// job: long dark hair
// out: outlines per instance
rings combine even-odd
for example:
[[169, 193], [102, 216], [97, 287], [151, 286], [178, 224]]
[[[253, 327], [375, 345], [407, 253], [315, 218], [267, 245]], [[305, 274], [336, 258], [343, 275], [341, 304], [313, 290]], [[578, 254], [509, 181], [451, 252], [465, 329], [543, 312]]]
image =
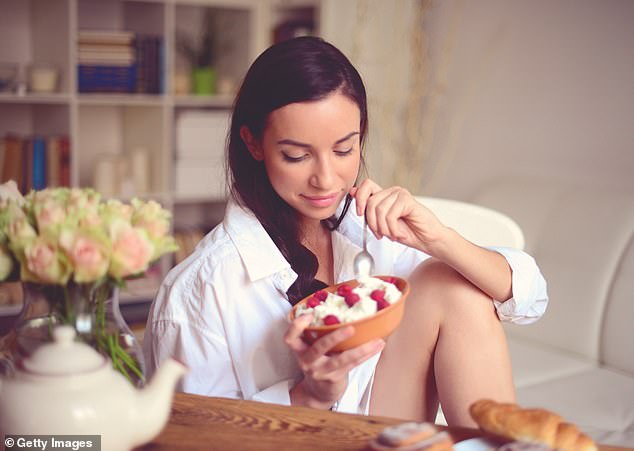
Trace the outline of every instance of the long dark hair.
[[[360, 110], [360, 141], [363, 146], [368, 124], [367, 105], [365, 88], [359, 73], [342, 52], [322, 39], [314, 37], [301, 37], [282, 42], [267, 49], [252, 64], [245, 77], [236, 99], [233, 112], [227, 150], [227, 178], [231, 195], [239, 203], [253, 212], [299, 277], [286, 293], [292, 305], [315, 289], [315, 277], [318, 267], [317, 257], [300, 243], [299, 222], [296, 211], [280, 198], [271, 185], [263, 162], [254, 159], [240, 136], [240, 128], [245, 125], [257, 141], [261, 140], [269, 114], [275, 110], [291, 103], [320, 100], [335, 92], [340, 92], [355, 102]], [[333, 217], [321, 222], [331, 230], [336, 229], [348, 208], [351, 198], [347, 195], [342, 215], [338, 218]]]

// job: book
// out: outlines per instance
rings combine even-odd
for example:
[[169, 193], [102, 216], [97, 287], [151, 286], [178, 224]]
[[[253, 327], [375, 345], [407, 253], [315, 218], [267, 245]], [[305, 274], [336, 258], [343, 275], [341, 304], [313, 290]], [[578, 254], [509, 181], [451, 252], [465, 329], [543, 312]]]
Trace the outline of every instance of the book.
[[131, 53], [134, 47], [134, 44], [126, 44], [122, 45], [118, 44], [78, 44], [78, 52], [101, 54], [104, 53], [127, 54]]
[[3, 183], [10, 180], [14, 180], [20, 189], [22, 185], [23, 176], [22, 171], [22, 142], [21, 138], [13, 134], [7, 134], [4, 139], [5, 149], [3, 162], [2, 179]]
[[78, 44], [129, 44], [133, 42], [135, 35], [133, 32], [129, 31], [101, 30], [91, 30], [79, 30], [78, 35]]
[[135, 57], [133, 54], [119, 53], [101, 53], [83, 52], [79, 52], [78, 57], [78, 61], [80, 65], [119, 65], [124, 66], [133, 64], [135, 61]]
[[22, 183], [20, 188], [23, 193], [28, 193], [32, 189], [33, 185], [33, 174], [32, 170], [33, 164], [33, 142], [31, 137], [26, 137], [22, 139], [22, 159], [21, 163], [22, 177]]
[[47, 184], [46, 175], [46, 142], [44, 138], [40, 136], [37, 136], [32, 139], [32, 147], [31, 188], [35, 190], [40, 190], [46, 188]]
[[101, 65], [78, 65], [78, 78], [79, 92], [84, 93], [109, 92], [131, 93], [135, 91], [136, 81], [136, 64], [122, 66], [114, 65], [113, 66]]
[[60, 140], [60, 136], [52, 136], [48, 138], [46, 147], [47, 157], [46, 174], [47, 186], [52, 187], [56, 187], [60, 186], [61, 157]]
[[71, 187], [71, 163], [70, 144], [70, 140], [68, 136], [63, 136], [59, 138], [60, 160], [60, 186]]

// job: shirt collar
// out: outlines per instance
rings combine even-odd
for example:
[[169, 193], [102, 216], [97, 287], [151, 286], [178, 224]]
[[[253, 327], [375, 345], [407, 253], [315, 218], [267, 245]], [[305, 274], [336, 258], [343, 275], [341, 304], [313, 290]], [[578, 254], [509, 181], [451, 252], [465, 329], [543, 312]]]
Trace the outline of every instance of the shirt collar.
[[[251, 211], [241, 206], [233, 199], [229, 199], [223, 224], [226, 231], [239, 253], [251, 282], [267, 277], [272, 276], [279, 282], [279, 287], [284, 293], [293, 284], [297, 277], [290, 264], [284, 257], [259, 221]], [[335, 258], [335, 276], [339, 281], [353, 278], [351, 271], [352, 261], [362, 245], [362, 237], [363, 229], [361, 217], [356, 215], [356, 204], [353, 198], [346, 215], [333, 235], [333, 250]], [[335, 215], [340, 216], [345, 202], [341, 201]]]
[[292, 279], [288, 285], [292, 284], [297, 275], [292, 271], [290, 263], [286, 260], [264, 228], [254, 214], [249, 210], [239, 205], [234, 199], [229, 199], [223, 224], [226, 231], [239, 253], [251, 282], [282, 272], [287, 273]]

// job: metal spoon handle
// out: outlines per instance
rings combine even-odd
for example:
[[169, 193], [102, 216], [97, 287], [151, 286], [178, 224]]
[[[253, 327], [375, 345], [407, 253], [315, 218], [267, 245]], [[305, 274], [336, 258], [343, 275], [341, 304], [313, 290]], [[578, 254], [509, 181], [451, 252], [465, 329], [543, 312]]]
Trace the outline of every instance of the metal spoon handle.
[[367, 222], [365, 214], [364, 213], [364, 217], [363, 240], [363, 249], [366, 253], [367, 251]]

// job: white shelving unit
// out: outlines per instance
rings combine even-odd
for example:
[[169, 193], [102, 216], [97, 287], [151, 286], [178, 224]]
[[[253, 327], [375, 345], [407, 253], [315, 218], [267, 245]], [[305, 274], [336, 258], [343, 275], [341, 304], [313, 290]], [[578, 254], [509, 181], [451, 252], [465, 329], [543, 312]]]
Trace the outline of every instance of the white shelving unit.
[[[174, 212], [178, 226], [188, 227], [189, 217], [195, 224], [205, 220], [205, 209], [223, 199], [209, 197], [180, 195], [174, 191], [174, 166], [177, 117], [185, 111], [198, 110], [229, 110], [233, 101], [232, 93], [205, 96], [174, 94], [175, 74], [185, 66], [185, 60], [177, 48], [177, 35], [184, 34], [194, 36], [200, 27], [200, 19], [206, 10], [212, 10], [222, 21], [222, 36], [218, 36], [226, 46], [219, 54], [216, 65], [218, 76], [231, 81], [236, 88], [253, 59], [273, 42], [274, 31], [280, 23], [298, 18], [300, 22], [312, 15], [315, 26], [319, 24], [320, 0], [0, 0], [0, 64], [17, 64], [20, 68], [20, 79], [27, 81], [27, 69], [33, 65], [46, 64], [55, 66], [59, 71], [59, 83], [56, 91], [49, 94], [32, 93], [27, 89], [20, 92], [0, 92], [0, 138], [9, 133], [21, 135], [65, 135], [69, 137], [71, 153], [71, 186], [92, 186], [98, 161], [105, 155], [125, 155], [140, 147], [148, 151], [150, 189], [143, 193], [119, 193], [117, 197], [128, 198], [133, 195], [155, 199]], [[77, 67], [78, 60], [77, 43], [78, 31], [85, 29], [134, 32], [160, 36], [163, 42], [163, 86], [161, 94], [86, 94], [78, 92]], [[147, 299], [153, 296], [156, 287], [151, 286], [128, 296], [129, 301]], [[173, 263], [167, 258], [157, 278], [157, 283]]]

